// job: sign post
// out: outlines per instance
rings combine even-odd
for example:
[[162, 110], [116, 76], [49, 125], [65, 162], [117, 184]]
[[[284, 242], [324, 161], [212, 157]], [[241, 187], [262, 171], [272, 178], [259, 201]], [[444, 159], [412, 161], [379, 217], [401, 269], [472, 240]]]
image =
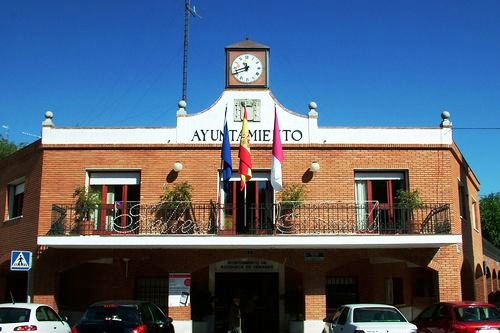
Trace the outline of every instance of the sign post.
[[30, 270], [32, 266], [32, 252], [28, 251], [13, 250], [11, 253], [11, 260], [10, 267], [11, 271], [27, 271], [27, 303], [31, 303], [31, 277]]

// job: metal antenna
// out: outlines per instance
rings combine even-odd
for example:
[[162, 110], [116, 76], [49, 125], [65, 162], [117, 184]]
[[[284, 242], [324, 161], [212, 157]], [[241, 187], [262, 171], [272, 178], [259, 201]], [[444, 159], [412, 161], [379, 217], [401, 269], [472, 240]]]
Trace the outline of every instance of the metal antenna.
[[38, 138], [39, 140], [41, 137], [42, 136], [35, 134], [23, 131], [21, 132], [24, 136], [25, 135]]
[[202, 18], [196, 12], [195, 7], [191, 8], [189, 0], [185, 0], [185, 5], [184, 28], [184, 43], [183, 66], [183, 77], [182, 96], [182, 100], [187, 101], [187, 83], [188, 51], [188, 46], [189, 24], [189, 16], [197, 17]]

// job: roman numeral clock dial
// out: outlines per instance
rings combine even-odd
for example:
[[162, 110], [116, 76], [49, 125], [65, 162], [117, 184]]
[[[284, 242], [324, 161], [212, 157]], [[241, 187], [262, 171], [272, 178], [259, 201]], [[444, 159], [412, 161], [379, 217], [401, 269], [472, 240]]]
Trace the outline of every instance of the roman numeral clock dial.
[[252, 54], [243, 54], [235, 58], [231, 66], [231, 73], [236, 80], [242, 83], [251, 83], [257, 80], [261, 76], [263, 69], [262, 63], [258, 57]]

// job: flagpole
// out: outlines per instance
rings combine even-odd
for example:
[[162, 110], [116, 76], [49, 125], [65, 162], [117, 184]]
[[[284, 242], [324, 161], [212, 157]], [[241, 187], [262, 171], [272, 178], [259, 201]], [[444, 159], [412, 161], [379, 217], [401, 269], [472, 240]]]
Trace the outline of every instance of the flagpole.
[[[218, 176], [217, 198], [217, 228], [219, 231], [221, 226], [222, 210], [221, 195], [220, 190], [221, 184], [222, 174], [224, 167], [224, 162], [222, 158], [221, 157], [220, 164], [220, 170]], [[224, 124], [226, 124], [227, 108], [227, 102], [226, 105], [224, 120]]]
[[219, 177], [219, 186], [217, 190], [218, 196], [217, 200], [219, 208], [218, 213], [218, 218], [219, 228], [224, 228], [223, 221], [224, 218], [222, 210], [224, 206], [224, 202], [222, 202], [222, 193], [220, 189], [220, 182], [222, 178], [223, 187], [224, 193], [229, 192], [229, 188], [230, 180], [232, 176], [232, 167], [231, 148], [231, 144], [227, 124], [227, 103], [226, 103], [224, 119], [223, 136], [221, 148], [221, 169], [222, 177]]

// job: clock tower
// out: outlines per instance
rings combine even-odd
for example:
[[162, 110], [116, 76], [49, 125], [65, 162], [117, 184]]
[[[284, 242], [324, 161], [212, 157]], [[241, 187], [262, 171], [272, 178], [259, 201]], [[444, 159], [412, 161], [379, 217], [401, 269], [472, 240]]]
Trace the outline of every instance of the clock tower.
[[268, 88], [269, 84], [269, 47], [246, 39], [246, 40], [225, 47], [226, 57], [226, 88]]

